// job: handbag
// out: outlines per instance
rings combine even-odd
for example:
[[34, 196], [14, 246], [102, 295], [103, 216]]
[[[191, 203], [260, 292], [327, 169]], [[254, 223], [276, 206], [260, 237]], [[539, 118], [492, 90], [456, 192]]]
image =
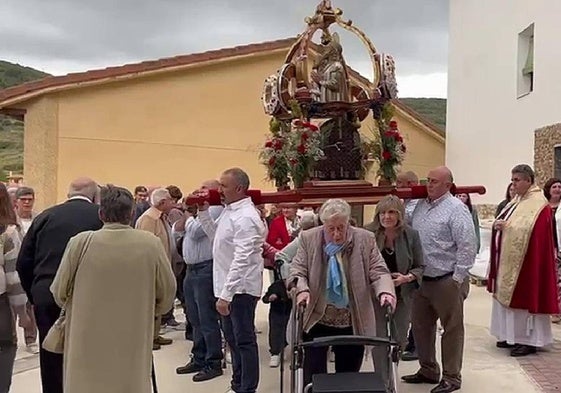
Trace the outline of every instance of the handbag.
[[63, 354], [64, 352], [65, 335], [66, 327], [66, 310], [72, 296], [75, 278], [77, 272], [91, 241], [94, 232], [92, 230], [89, 234], [82, 249], [77, 266], [76, 271], [69, 284], [69, 295], [65, 303], [62, 308], [58, 318], [49, 330], [42, 343], [42, 347], [47, 351], [58, 354]]

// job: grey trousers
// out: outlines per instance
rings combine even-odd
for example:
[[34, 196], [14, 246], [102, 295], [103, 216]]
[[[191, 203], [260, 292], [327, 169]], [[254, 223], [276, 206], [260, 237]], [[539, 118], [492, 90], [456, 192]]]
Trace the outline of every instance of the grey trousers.
[[0, 346], [0, 393], [8, 393], [10, 389], [12, 378], [13, 368], [16, 355], [17, 347], [16, 345], [9, 345], [5, 346]]

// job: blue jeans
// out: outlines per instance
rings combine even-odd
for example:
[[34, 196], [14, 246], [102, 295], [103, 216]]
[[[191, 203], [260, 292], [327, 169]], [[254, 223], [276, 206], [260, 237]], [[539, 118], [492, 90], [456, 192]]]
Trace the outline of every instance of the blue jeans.
[[259, 382], [259, 362], [258, 349], [255, 332], [255, 309], [259, 298], [246, 294], [238, 294], [234, 296], [230, 305], [230, 313], [227, 317], [222, 317], [222, 324], [225, 338], [229, 346], [232, 357], [232, 370], [233, 372], [231, 386], [232, 390], [237, 393], [255, 393]]
[[222, 340], [219, 321], [219, 315], [216, 310], [215, 300], [213, 289], [213, 267], [212, 260], [192, 265], [187, 265], [186, 274], [184, 282], [184, 294], [188, 317], [193, 329], [193, 343], [192, 352], [194, 364], [206, 368], [210, 368], [221, 369], [221, 362], [223, 357], [222, 348]]

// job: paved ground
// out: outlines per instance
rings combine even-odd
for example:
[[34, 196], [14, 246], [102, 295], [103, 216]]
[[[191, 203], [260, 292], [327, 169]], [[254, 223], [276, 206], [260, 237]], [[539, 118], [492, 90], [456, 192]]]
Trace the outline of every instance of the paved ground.
[[543, 392], [552, 393], [561, 391], [561, 343], [557, 342], [554, 348], [549, 352], [542, 353], [538, 356], [532, 356], [520, 359], [519, 361], [523, 369], [532, 380], [541, 388]]
[[[561, 390], [561, 345], [547, 352], [521, 360], [522, 368], [517, 360], [508, 356], [508, 352], [495, 348], [493, 338], [489, 336], [488, 327], [491, 303], [489, 297], [482, 288], [472, 287], [472, 291], [466, 303], [466, 318], [467, 334], [464, 367], [464, 379], [462, 392], [471, 393], [494, 393], [503, 391], [516, 393], [555, 392]], [[173, 332], [166, 335], [176, 339], [174, 344], [155, 353], [158, 380], [161, 393], [221, 393], [227, 389], [229, 380], [229, 370], [224, 376], [208, 382], [200, 383], [193, 383], [189, 376], [175, 376], [175, 368], [186, 361], [190, 344], [181, 339], [182, 332]], [[12, 393], [40, 393], [39, 378], [36, 355], [29, 355], [23, 352], [18, 355]], [[268, 368], [266, 307], [259, 306], [257, 326], [264, 332], [259, 337], [261, 352], [261, 379], [259, 393], [279, 393], [279, 370]], [[414, 393], [429, 392], [430, 386], [420, 386], [400, 385], [400, 393]], [[400, 375], [416, 371], [416, 362], [400, 364], [399, 371]], [[555, 326], [556, 337], [561, 338], [561, 328]], [[370, 368], [365, 363], [365, 369]], [[538, 382], [543, 390], [538, 387]]]

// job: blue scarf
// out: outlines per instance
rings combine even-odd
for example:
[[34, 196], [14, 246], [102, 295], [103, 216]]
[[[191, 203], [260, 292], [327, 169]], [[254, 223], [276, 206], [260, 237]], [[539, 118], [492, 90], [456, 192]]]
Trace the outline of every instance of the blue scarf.
[[338, 260], [337, 255], [343, 248], [343, 245], [334, 244], [330, 242], [325, 246], [324, 250], [328, 257], [327, 288], [327, 302], [339, 308], [345, 308], [348, 306], [349, 302], [347, 290], [344, 278], [342, 275], [341, 267]]

